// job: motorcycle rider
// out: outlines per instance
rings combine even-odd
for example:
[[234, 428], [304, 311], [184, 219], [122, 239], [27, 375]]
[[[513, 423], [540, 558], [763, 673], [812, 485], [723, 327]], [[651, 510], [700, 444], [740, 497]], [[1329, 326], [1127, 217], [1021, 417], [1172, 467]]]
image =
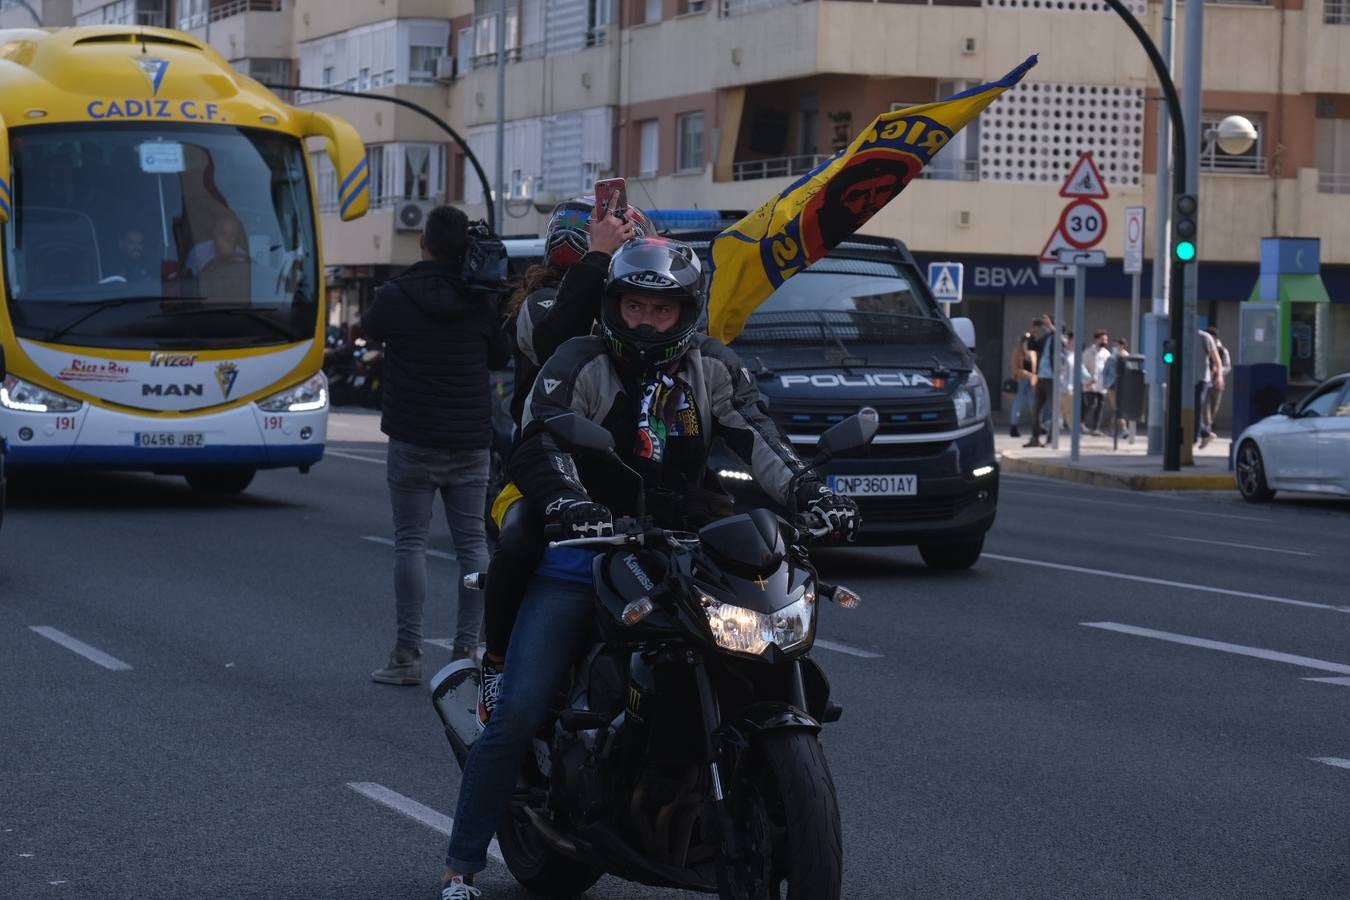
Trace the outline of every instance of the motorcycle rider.
[[[575, 458], [558, 446], [542, 424], [551, 417], [572, 411], [600, 424], [613, 434], [617, 454], [643, 476], [648, 489], [648, 509], [658, 525], [671, 526], [685, 494], [701, 483], [712, 439], [718, 436], [749, 465], [764, 491], [786, 506], [812, 511], [830, 525], [836, 539], [853, 540], [861, 522], [853, 500], [834, 493], [810, 474], [798, 479], [796, 497], [787, 494], [804, 465], [765, 411], [755, 385], [732, 350], [697, 330], [704, 306], [701, 265], [688, 244], [658, 238], [630, 240], [613, 255], [600, 313], [600, 335], [570, 339], [543, 365], [525, 406], [521, 441], [508, 468], [526, 498], [540, 507], [552, 533], [566, 539], [612, 535], [613, 513], [634, 514], [633, 484], [604, 459]], [[527, 587], [509, 647], [497, 709], [471, 749], [462, 779], [441, 893], [442, 900], [469, 900], [482, 894], [466, 880], [486, 866], [486, 850], [504, 815], [523, 756], [573, 663], [590, 641], [594, 613], [590, 550], [578, 548], [548, 548]]]
[[[525, 401], [542, 365], [562, 343], [571, 338], [589, 334], [598, 316], [611, 256], [627, 239], [655, 235], [654, 225], [642, 211], [632, 206], [624, 209], [600, 208], [592, 195], [560, 202], [551, 215], [545, 231], [544, 263], [529, 267], [508, 309], [516, 341], [515, 376], [512, 416], [518, 429]], [[530, 503], [520, 502], [520, 492], [510, 485], [492, 506], [499, 528], [497, 547], [489, 566], [484, 597], [485, 606], [484, 637], [486, 645], [481, 667], [479, 719], [485, 726], [495, 705], [509, 640], [526, 585], [543, 552], [542, 518]]]

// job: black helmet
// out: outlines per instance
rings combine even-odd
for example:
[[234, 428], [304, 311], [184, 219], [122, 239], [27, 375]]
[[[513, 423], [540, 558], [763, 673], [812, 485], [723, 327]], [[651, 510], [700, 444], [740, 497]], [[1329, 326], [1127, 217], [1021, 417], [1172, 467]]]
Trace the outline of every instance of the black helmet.
[[[622, 361], [646, 365], [660, 365], [671, 362], [682, 356], [692, 341], [704, 311], [702, 268], [697, 256], [688, 244], [662, 238], [643, 238], [629, 240], [612, 256], [601, 314], [601, 332], [613, 354]], [[680, 303], [681, 314], [675, 326], [667, 331], [658, 333], [648, 324], [631, 330], [623, 321], [620, 310], [620, 300], [625, 293], [674, 299]]]

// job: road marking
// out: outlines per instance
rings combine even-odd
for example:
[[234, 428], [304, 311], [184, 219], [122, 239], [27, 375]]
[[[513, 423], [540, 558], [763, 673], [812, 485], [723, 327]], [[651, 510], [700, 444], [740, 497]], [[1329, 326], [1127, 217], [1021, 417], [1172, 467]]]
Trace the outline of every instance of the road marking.
[[1110, 622], [1082, 622], [1083, 626], [1156, 639], [1186, 645], [1246, 656], [1344, 675], [1350, 675], [1349, 665], [1259, 648], [1216, 641], [1184, 635]]
[[325, 455], [335, 456], [369, 463], [386, 464], [387, 459], [377, 459], [325, 448]]
[[[347, 786], [365, 797], [390, 808], [448, 837], [450, 836], [453, 826], [452, 818], [377, 783], [363, 782], [350, 782]], [[489, 844], [488, 855], [500, 862], [504, 862], [497, 840], [495, 838]]]
[[1305, 557], [1314, 557], [1318, 554], [1306, 552], [1275, 548], [1266, 546], [1201, 539], [1174, 535], [1160, 534], [1154, 534], [1153, 536], [1174, 540], [1221, 546], [1242, 549], [1247, 549], [1284, 554]]
[[76, 653], [105, 668], [115, 671], [122, 671], [131, 670], [132, 666], [83, 642], [78, 640], [55, 628], [47, 626], [30, 626], [31, 630], [44, 637]]
[[882, 654], [860, 649], [845, 644], [818, 638], [814, 642], [815, 647], [842, 653], [865, 659], [876, 659], [883, 658]]
[[[361, 540], [388, 546], [396, 546], [393, 540], [379, 536], [368, 535], [362, 536]], [[454, 561], [458, 558], [453, 554], [431, 549], [425, 551], [428, 556]]]
[[[1147, 514], [1155, 514], [1158, 510], [1148, 508], [1148, 504], [1132, 503], [1110, 500], [1093, 499], [1089, 500], [1072, 497], [1057, 497], [1050, 493], [1042, 492], [1024, 491], [1000, 487], [1000, 494], [1034, 497], [1040, 500], [1048, 500], [1077, 505], [1088, 505], [1092, 506], [1107, 505], [1125, 507]], [[1167, 507], [1167, 513], [1180, 513], [1243, 521], [1269, 523], [1275, 521], [1269, 518], [1213, 512], [1201, 509], [1182, 509], [1179, 504]]]
[[1350, 607], [1314, 602], [1234, 590], [1216, 587], [1129, 574], [989, 553], [984, 552], [982, 558], [1086, 574], [1103, 576], [1163, 586], [1180, 588], [1197, 591], [1303, 607], [1325, 609], [1350, 614]]
[[1337, 758], [1331, 757], [1326, 757], [1322, 758], [1309, 758], [1313, 761], [1341, 768], [1350, 769], [1350, 759]]
[[1350, 687], [1350, 677], [1308, 677], [1303, 680]]

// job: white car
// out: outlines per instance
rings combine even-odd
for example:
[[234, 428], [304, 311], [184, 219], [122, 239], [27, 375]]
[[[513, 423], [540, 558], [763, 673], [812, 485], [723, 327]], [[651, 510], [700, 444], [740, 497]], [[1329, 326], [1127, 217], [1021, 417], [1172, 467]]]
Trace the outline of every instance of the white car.
[[1350, 496], [1350, 374], [1341, 374], [1323, 383], [1299, 404], [1284, 404], [1277, 414], [1264, 419], [1245, 430], [1237, 441], [1235, 476], [1238, 487], [1245, 499], [1253, 502], [1268, 501], [1279, 490], [1305, 491]]

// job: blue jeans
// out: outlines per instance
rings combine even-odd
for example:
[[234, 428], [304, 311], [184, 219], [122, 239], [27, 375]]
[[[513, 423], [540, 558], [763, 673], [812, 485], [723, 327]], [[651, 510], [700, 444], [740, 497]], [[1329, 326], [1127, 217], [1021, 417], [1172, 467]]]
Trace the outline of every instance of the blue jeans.
[[502, 822], [522, 764], [533, 737], [560, 691], [565, 687], [570, 668], [591, 643], [594, 614], [593, 587], [589, 584], [535, 575], [528, 586], [508, 648], [499, 701], [488, 724], [472, 746], [462, 778], [451, 838], [447, 850], [447, 867], [461, 874], [473, 874], [485, 868], [487, 847]]
[[1034, 405], [1033, 389], [1029, 379], [1017, 380], [1017, 389], [1014, 394], [1010, 414], [1010, 426], [1017, 427], [1020, 423], [1021, 414], [1023, 410], [1031, 411]]
[[[420, 650], [422, 638], [423, 612], [427, 595], [426, 548], [435, 496], [441, 494], [461, 574], [487, 570], [488, 556], [484, 522], [489, 461], [489, 450], [448, 451], [425, 447], [390, 439], [386, 472], [392, 503], [395, 537], [395, 588], [398, 644]], [[483, 617], [483, 601], [481, 592], [468, 590], [459, 584], [455, 643], [468, 649], [478, 646]]]

